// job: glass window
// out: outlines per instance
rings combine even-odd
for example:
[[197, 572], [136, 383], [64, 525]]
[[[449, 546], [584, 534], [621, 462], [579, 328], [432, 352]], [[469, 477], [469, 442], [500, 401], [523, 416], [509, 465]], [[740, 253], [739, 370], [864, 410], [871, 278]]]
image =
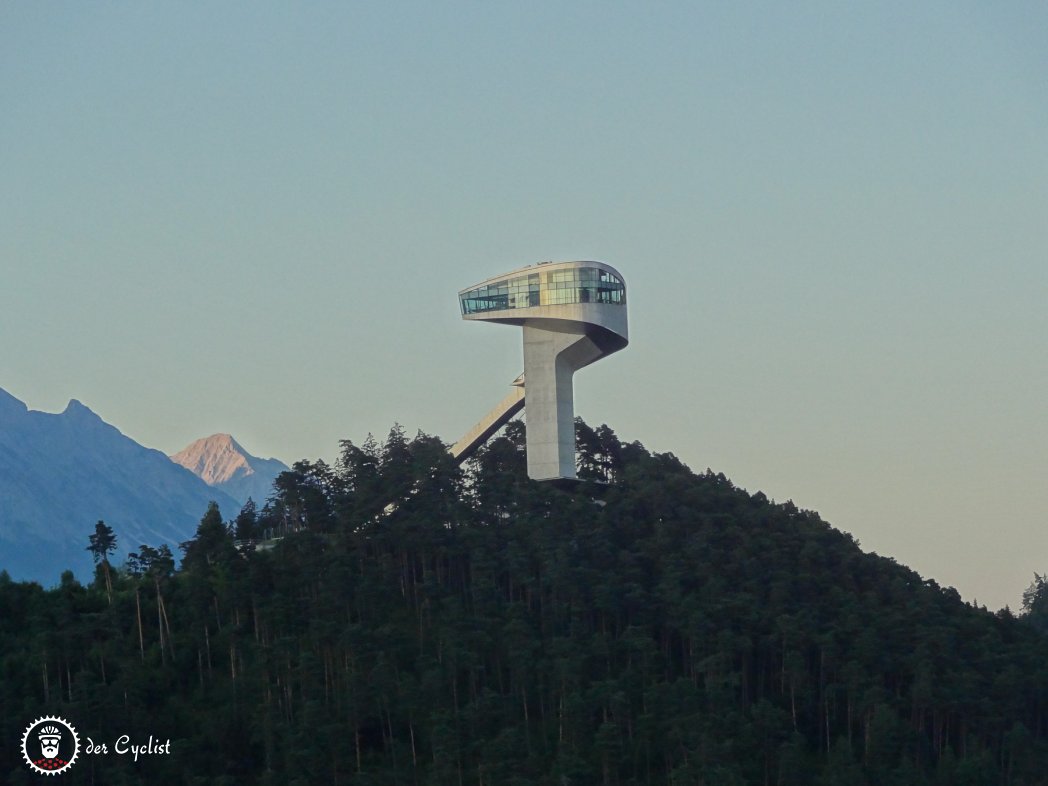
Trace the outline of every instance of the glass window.
[[535, 307], [542, 304], [557, 305], [575, 303], [625, 304], [625, 286], [619, 278], [602, 269], [587, 267], [555, 271], [548, 273], [528, 273], [514, 278], [490, 283], [462, 294], [459, 302], [464, 315], [500, 310]]

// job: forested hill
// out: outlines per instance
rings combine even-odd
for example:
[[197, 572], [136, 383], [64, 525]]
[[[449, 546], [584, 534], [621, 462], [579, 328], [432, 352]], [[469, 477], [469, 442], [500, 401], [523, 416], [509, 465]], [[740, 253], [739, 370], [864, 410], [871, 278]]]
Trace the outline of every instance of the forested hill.
[[69, 577], [57, 590], [0, 580], [0, 780], [31, 782], [16, 747], [25, 725], [41, 714], [60, 714], [97, 742], [127, 733], [172, 740], [170, 757], [86, 756], [64, 777], [75, 783], [458, 785], [590, 784], [975, 785], [1048, 784], [1048, 639], [1022, 620], [981, 610], [889, 559], [862, 553], [854, 541], [808, 512], [740, 490], [721, 474], [694, 474], [671, 455], [651, 455], [637, 443], [622, 445], [608, 428], [579, 427], [580, 474], [600, 481], [559, 488], [526, 480], [521, 425], [514, 424], [462, 472], [438, 439], [421, 435], [408, 441], [396, 427], [385, 443], [345, 444], [338, 466], [301, 462], [277, 480], [278, 495], [260, 510], [245, 508], [228, 529], [215, 508], [206, 513], [178, 571], [166, 553], [144, 547], [113, 579], [111, 602], [102, 577], [85, 589]]

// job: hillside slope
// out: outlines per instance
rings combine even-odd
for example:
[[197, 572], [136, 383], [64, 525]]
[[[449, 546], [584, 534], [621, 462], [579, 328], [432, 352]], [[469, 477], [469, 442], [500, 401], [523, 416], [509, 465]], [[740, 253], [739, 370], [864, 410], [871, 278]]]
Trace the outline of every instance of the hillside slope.
[[[610, 430], [580, 427], [580, 472], [609, 481], [560, 489], [526, 479], [520, 425], [515, 423], [462, 474], [439, 441], [422, 435], [409, 442], [394, 428], [384, 446], [345, 444], [338, 468], [301, 461], [272, 504], [237, 528], [279, 538], [275, 547], [238, 553], [219, 516], [204, 517], [181, 571], [148, 563], [118, 580], [112, 607], [102, 588], [70, 585], [47, 594], [26, 585], [0, 584], [0, 755], [33, 713], [61, 712], [98, 740], [132, 729], [172, 740], [180, 755], [145, 761], [135, 773], [154, 782], [580, 784], [869, 784], [1034, 786], [1048, 773], [1048, 640], [1021, 620], [980, 610], [891, 560], [863, 553], [851, 538], [808, 512], [740, 490], [720, 474], [694, 474], [671, 455], [650, 455], [638, 444], [622, 445]], [[126, 763], [96, 757], [94, 775], [107, 783], [128, 775]], [[28, 633], [54, 617], [74, 620], [44, 643]], [[161, 633], [156, 604], [161, 596], [171, 624]], [[139, 652], [136, 597], [142, 604], [144, 653]], [[50, 700], [41, 702], [41, 670], [50, 676]]]

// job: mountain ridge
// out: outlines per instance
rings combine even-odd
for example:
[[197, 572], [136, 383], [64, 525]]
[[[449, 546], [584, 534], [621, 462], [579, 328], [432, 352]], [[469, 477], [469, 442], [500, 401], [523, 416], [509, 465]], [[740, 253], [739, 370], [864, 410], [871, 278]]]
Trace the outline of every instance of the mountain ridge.
[[54, 584], [65, 567], [86, 578], [94, 568], [86, 549], [88, 536], [97, 520], [104, 520], [117, 534], [117, 549], [110, 561], [117, 565], [142, 543], [156, 546], [167, 542], [175, 551], [180, 543], [190, 538], [212, 499], [231, 517], [239, 507], [237, 501], [220, 489], [209, 487], [189, 471], [171, 462], [163, 452], [140, 445], [75, 398], [59, 414], [36, 411], [0, 388], [0, 567], [14, 577]]

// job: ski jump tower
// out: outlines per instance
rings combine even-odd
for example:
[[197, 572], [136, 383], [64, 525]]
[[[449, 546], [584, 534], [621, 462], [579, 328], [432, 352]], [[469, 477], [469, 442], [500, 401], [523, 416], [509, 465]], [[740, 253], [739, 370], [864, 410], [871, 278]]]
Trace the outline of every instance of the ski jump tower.
[[452, 448], [452, 454], [462, 462], [514, 415], [525, 408], [528, 474], [534, 480], [576, 479], [573, 391], [573, 372], [628, 345], [625, 283], [621, 275], [609, 265], [594, 261], [543, 262], [488, 279], [458, 293], [464, 320], [493, 322], [520, 326], [523, 330], [524, 373], [513, 382], [514, 390]]

